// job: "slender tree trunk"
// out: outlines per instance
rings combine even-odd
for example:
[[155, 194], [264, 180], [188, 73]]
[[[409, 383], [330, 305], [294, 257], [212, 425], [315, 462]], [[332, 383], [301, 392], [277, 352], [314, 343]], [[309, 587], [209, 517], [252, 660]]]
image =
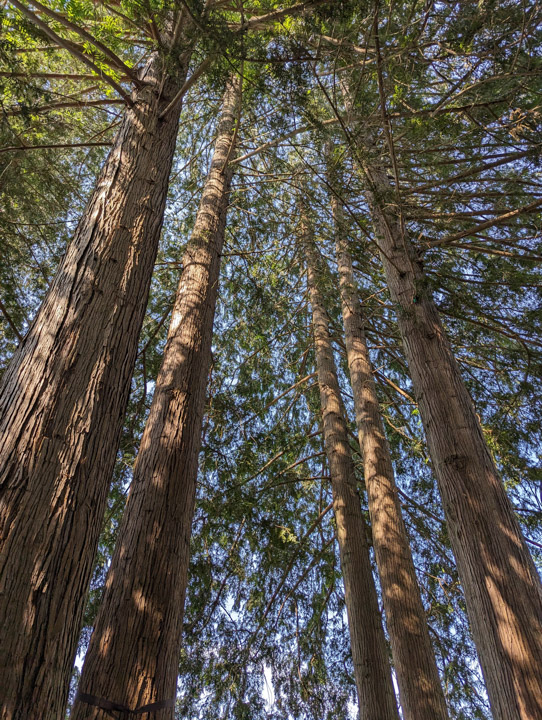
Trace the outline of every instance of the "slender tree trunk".
[[309, 295], [311, 304], [318, 379], [320, 391], [325, 449], [330, 468], [334, 508], [341, 562], [359, 708], [360, 720], [399, 720], [385, 638], [371, 566], [367, 537], [367, 530], [358, 493], [341, 396], [323, 299], [318, 286], [317, 255], [307, 221], [303, 218], [303, 241], [307, 264]]
[[[175, 699], [197, 471], [221, 256], [232, 171], [227, 167], [235, 136], [235, 122], [241, 84], [240, 78], [235, 77], [226, 89], [211, 168], [207, 178], [194, 229], [185, 254], [162, 365], [157, 380], [150, 412], [144, 431], [121, 529], [106, 582], [106, 589], [84, 664], [78, 697], [73, 713], [74, 720], [93, 719], [106, 720], [104, 700], [134, 710], [149, 704]], [[147, 718], [173, 718], [173, 707], [167, 707], [148, 712]]]
[[463, 381], [437, 310], [427, 286], [422, 264], [402, 229], [389, 180], [382, 168], [366, 167], [367, 195], [375, 225], [377, 240], [398, 322], [434, 469], [441, 495], [451, 541], [467, 605], [467, 609], [495, 720], [533, 720], [542, 716], [542, 591], [540, 580], [487, 445], [471, 399]]
[[408, 538], [402, 515], [390, 453], [380, 412], [370, 357], [367, 345], [359, 296], [356, 288], [341, 206], [334, 197], [332, 203], [335, 222], [336, 251], [347, 356], [351, 379], [359, 440], [363, 455], [365, 482], [367, 490], [373, 542], [382, 591], [383, 601], [404, 718], [408, 720], [447, 720], [448, 713], [431, 644]]
[[0, 396], [0, 712], [2, 720], [59, 720], [63, 717], [76, 645], [124, 415], [161, 227], [178, 127], [180, 106], [159, 120], [162, 111], [185, 80], [188, 56], [183, 55], [174, 76], [165, 76], [160, 58], [155, 52], [142, 72], [143, 88], [133, 94], [134, 106], [126, 110], [120, 129], [89, 202], [47, 296], [3, 378]]

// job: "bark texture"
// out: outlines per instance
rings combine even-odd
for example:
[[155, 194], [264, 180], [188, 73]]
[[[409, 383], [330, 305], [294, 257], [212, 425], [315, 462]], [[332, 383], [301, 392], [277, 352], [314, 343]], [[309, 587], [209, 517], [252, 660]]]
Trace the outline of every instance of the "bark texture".
[[428, 289], [421, 262], [403, 231], [388, 178], [381, 168], [366, 167], [367, 193], [390, 294], [393, 301], [437, 481], [460, 578], [466, 599], [467, 609], [495, 720], [531, 720], [542, 716], [542, 589], [539, 577], [486, 443], [473, 404], [454, 357], [437, 309]]
[[[162, 364], [157, 380], [149, 417], [145, 427], [119, 536], [106, 582], [105, 592], [83, 668], [79, 691], [135, 710], [143, 706], [175, 698], [189, 557], [189, 549], [204, 406], [211, 351], [212, 332], [218, 286], [219, 271], [232, 171], [227, 166], [235, 138], [235, 123], [241, 80], [235, 76], [226, 89], [211, 168], [206, 181], [193, 232], [185, 253]], [[73, 720], [106, 720], [108, 713], [96, 706], [78, 699], [73, 710]], [[171, 707], [148, 712], [144, 717], [166, 720], [175, 716]]]
[[185, 80], [188, 58], [185, 54], [174, 76], [165, 81], [161, 61], [155, 53], [141, 73], [142, 89], [133, 93], [134, 106], [126, 110], [122, 124], [87, 207], [48, 294], [4, 376], [0, 393], [0, 719], [5, 720], [59, 720], [63, 718], [76, 645], [119, 439], [164, 212], [169, 175], [176, 142], [180, 106], [159, 121], [159, 114]]
[[360, 720], [399, 720], [381, 614], [373, 578], [367, 539], [367, 530], [358, 493], [344, 413], [323, 298], [318, 286], [318, 259], [309, 228], [305, 221], [303, 242], [306, 256], [309, 292], [312, 314], [318, 381], [320, 392], [325, 449], [330, 468], [334, 510], [340, 554], [358, 699]]
[[447, 720], [448, 714], [429, 634], [407, 534], [402, 515], [390, 452], [382, 420], [365, 333], [363, 317], [358, 293], [355, 284], [350, 253], [340, 205], [334, 197], [332, 203], [336, 226], [336, 248], [347, 356], [353, 392], [357, 429], [364, 460], [364, 471], [375, 554], [380, 580], [383, 601], [404, 718], [408, 720]]

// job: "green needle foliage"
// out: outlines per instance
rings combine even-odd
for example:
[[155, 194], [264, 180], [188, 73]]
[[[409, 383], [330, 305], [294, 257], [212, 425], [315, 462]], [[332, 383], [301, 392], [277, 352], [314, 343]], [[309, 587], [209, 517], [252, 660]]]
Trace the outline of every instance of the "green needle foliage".
[[[384, 166], [392, 182], [388, 202], [396, 206], [423, 263], [429, 288], [438, 306], [485, 435], [536, 562], [542, 561], [542, 485], [540, 416], [542, 261], [541, 220], [540, 8], [535, 2], [318, 2], [310, 11], [271, 20], [260, 33], [238, 32], [244, 22], [295, 3], [215, 1], [198, 35], [192, 68], [214, 53], [218, 59], [185, 98], [162, 238], [132, 383], [132, 393], [91, 587], [79, 655], [83, 657], [99, 602], [163, 350], [183, 251], [192, 229], [210, 156], [221, 93], [231, 67], [244, 75], [243, 109], [224, 252], [203, 435], [182, 656], [179, 660], [179, 719], [306, 720], [352, 718], [356, 701], [341, 573], [330, 504], [331, 486], [323, 449], [305, 273], [297, 241], [296, 193], [303, 180], [315, 221], [318, 248], [329, 269], [323, 284], [363, 498], [363, 462], [357, 442], [344, 347], [333, 243], [332, 195], [343, 202], [380, 401], [430, 631], [452, 719], [491, 717], [425, 439], [385, 280], [378, 260], [359, 168], [369, 156]], [[158, 0], [114, 2], [45, 2], [52, 15], [30, 2], [24, 5], [55, 33], [76, 46], [95, 70], [60, 46], [23, 12], [8, 3], [0, 9], [0, 197], [0, 366], [5, 367], [44, 296], [112, 140], [128, 90], [127, 78], [159, 43], [173, 5]], [[330, 142], [341, 182], [330, 182], [324, 152]], [[186, 0], [185, 11], [198, 15], [202, 3]], [[92, 38], [69, 28], [66, 19]]]

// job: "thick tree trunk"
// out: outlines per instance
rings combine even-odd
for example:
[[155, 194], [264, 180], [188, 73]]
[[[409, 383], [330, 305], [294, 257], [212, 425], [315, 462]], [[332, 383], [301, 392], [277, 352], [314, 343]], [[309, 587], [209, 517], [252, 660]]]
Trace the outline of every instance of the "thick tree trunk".
[[335, 197], [332, 201], [336, 231], [336, 251], [347, 356], [353, 392], [357, 428], [364, 461], [364, 472], [371, 521], [373, 544], [381, 585], [383, 601], [404, 718], [408, 720], [447, 720], [448, 714], [428, 630], [408, 538], [401, 511], [390, 452], [380, 412], [370, 357], [366, 341], [362, 311], [354, 279], [351, 257], [345, 232], [341, 206]]
[[360, 720], [399, 720], [386, 644], [370, 560], [366, 526], [357, 489], [342, 401], [323, 299], [318, 286], [317, 257], [310, 231], [305, 223], [303, 241], [307, 264], [309, 295], [311, 304], [318, 379], [320, 391], [325, 448], [330, 468], [335, 516], [340, 554], [359, 707]]
[[186, 78], [187, 55], [181, 62], [176, 75], [164, 82], [162, 62], [156, 53], [142, 72], [143, 89], [133, 94], [134, 106], [126, 110], [120, 129], [85, 212], [48, 293], [28, 333], [4, 375], [0, 396], [0, 716], [4, 720], [59, 720], [63, 717], [77, 640], [125, 410], [161, 227], [178, 127], [179, 106], [160, 121], [159, 115]]
[[383, 169], [367, 167], [368, 184], [367, 195], [374, 221], [378, 243], [391, 297], [394, 304], [435, 474], [438, 482], [451, 541], [467, 605], [467, 609], [495, 720], [531, 720], [542, 716], [542, 590], [539, 577], [486, 443], [469, 394], [464, 384], [436, 307], [427, 287], [422, 266], [402, 228], [393, 204], [393, 191]]
[[[150, 412], [144, 431], [121, 529], [106, 582], [106, 589], [84, 664], [78, 697], [73, 713], [74, 720], [107, 719], [103, 700], [134, 710], [149, 704], [175, 699], [197, 470], [221, 256], [232, 171], [227, 166], [236, 134], [234, 128], [241, 83], [236, 76], [226, 90], [211, 169], [207, 178], [194, 229], [185, 254], [162, 365], [157, 380]], [[147, 718], [174, 718], [172, 706], [147, 712]]]

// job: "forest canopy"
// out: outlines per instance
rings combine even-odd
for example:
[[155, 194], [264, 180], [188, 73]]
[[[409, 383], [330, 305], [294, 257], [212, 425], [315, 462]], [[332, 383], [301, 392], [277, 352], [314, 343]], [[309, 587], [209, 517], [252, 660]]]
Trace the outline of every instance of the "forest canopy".
[[535, 719], [542, 710], [542, 474], [541, 457], [542, 141], [541, 6], [528, 0], [305, 2], [262, 0], [7, 0], [0, 5], [0, 669], [0, 720], [50, 720], [141, 716], [161, 720], [348, 720]]

